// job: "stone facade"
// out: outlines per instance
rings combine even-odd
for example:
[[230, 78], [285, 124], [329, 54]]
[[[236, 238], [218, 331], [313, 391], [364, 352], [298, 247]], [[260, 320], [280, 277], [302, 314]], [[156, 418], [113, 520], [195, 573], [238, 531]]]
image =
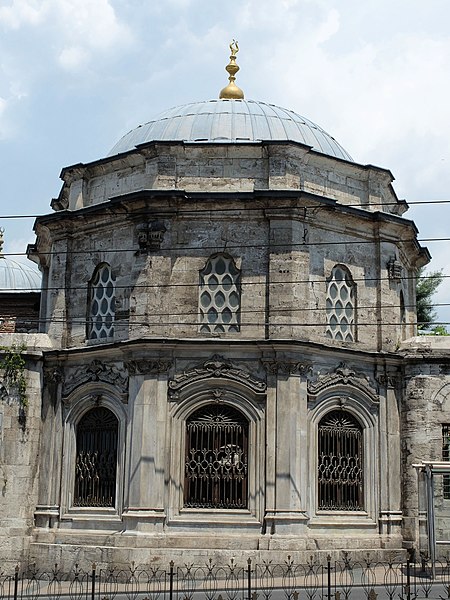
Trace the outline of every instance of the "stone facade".
[[[416, 338], [415, 272], [429, 260], [429, 253], [417, 243], [415, 225], [402, 216], [408, 205], [395, 197], [390, 171], [331, 157], [296, 142], [186, 143], [150, 142], [124, 154], [64, 169], [62, 192], [52, 204], [54, 213], [36, 220], [37, 243], [31, 254], [43, 272], [41, 351], [30, 359], [30, 413], [27, 427], [33, 441], [23, 445], [15, 423], [15, 446], [27, 449], [22, 461], [27, 496], [16, 555], [48, 565], [58, 562], [66, 570], [77, 564], [178, 560], [188, 551], [193, 561], [213, 554], [219, 559], [252, 554], [306, 557], [312, 551], [396, 551], [420, 543], [416, 460], [440, 455], [443, 423], [450, 423], [446, 403], [449, 347], [424, 352]], [[113, 480], [101, 502], [82, 489], [94, 451], [79, 449], [98, 433], [110, 439], [99, 481]], [[217, 431], [219, 418], [224, 424], [216, 446], [201, 450], [201, 432]], [[18, 500], [18, 491], [6, 489], [3, 500], [11, 510]], [[20, 468], [12, 453], [2, 457], [6, 469]], [[212, 497], [200, 480], [211, 482]]]

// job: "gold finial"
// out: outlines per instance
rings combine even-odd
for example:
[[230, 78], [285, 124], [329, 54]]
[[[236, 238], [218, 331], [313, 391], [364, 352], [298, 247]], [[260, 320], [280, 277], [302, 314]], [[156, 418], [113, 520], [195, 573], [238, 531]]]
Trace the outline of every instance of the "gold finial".
[[2, 227], [0, 227], [0, 258], [4, 258], [3, 253], [3, 246], [4, 240], [3, 236], [5, 229]]
[[230, 52], [231, 50], [230, 60], [229, 64], [226, 66], [226, 70], [229, 74], [229, 83], [226, 87], [222, 89], [219, 95], [219, 99], [244, 99], [244, 94], [242, 90], [234, 83], [236, 78], [235, 76], [239, 70], [239, 67], [236, 63], [236, 55], [239, 50], [238, 43], [237, 41], [233, 39], [230, 45]]

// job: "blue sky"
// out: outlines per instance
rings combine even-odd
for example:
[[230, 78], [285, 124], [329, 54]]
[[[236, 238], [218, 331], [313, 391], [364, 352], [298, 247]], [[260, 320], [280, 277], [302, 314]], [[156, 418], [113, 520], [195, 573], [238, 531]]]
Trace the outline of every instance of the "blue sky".
[[[240, 43], [238, 83], [248, 98], [274, 103], [293, 110], [313, 120], [336, 138], [358, 162], [374, 164], [392, 170], [398, 196], [410, 202], [450, 200], [450, 2], [446, 0], [280, 0], [243, 0], [236, 2], [205, 0], [0, 0], [0, 215], [48, 213], [50, 199], [58, 195], [61, 183], [58, 176], [62, 167], [103, 157], [124, 133], [170, 106], [216, 97], [225, 84], [229, 42], [234, 36]], [[413, 206], [405, 216], [415, 220], [422, 238], [450, 238], [450, 203]], [[23, 252], [28, 242], [33, 242], [32, 219], [0, 220], [5, 230], [5, 252]], [[450, 242], [425, 242], [434, 257], [430, 268], [441, 268], [449, 275]], [[450, 276], [436, 297], [437, 303], [450, 303]], [[439, 318], [450, 323], [450, 307], [439, 307]]]

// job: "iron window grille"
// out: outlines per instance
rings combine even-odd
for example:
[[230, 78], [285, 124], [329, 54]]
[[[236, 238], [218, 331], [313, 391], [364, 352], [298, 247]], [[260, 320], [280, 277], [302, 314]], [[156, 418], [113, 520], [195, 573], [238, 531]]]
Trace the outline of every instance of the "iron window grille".
[[74, 507], [115, 507], [117, 459], [118, 433], [118, 421], [115, 415], [109, 410], [103, 407], [97, 407], [86, 413], [78, 423], [76, 437], [75, 485], [74, 490]]
[[186, 444], [185, 467], [184, 506], [189, 508], [240, 509], [247, 507], [248, 468], [248, 422], [240, 412], [232, 408], [221, 405], [209, 405], [196, 411], [186, 422]]
[[88, 305], [89, 309], [88, 328], [87, 335], [88, 339], [93, 340], [111, 339], [114, 335], [115, 303], [115, 281], [110, 266], [105, 263], [101, 263], [96, 269], [89, 285], [89, 298]]
[[[450, 425], [445, 423], [442, 427], [442, 459], [445, 461], [450, 461]], [[450, 474], [443, 474], [443, 499], [450, 499]]]
[[318, 510], [349, 511], [360, 511], [364, 509], [363, 483], [363, 451], [362, 447], [363, 431], [358, 421], [348, 412], [340, 410], [335, 410], [323, 417], [320, 422], [318, 428]]
[[210, 257], [200, 275], [199, 306], [200, 332], [209, 333], [238, 332], [240, 328], [239, 320], [240, 304], [240, 271], [235, 265], [233, 258], [222, 254]]
[[344, 266], [338, 265], [333, 268], [330, 278], [327, 281], [326, 311], [327, 321], [326, 336], [332, 339], [343, 341], [355, 341], [356, 335], [355, 320], [356, 298], [356, 286], [352, 280], [350, 273]]

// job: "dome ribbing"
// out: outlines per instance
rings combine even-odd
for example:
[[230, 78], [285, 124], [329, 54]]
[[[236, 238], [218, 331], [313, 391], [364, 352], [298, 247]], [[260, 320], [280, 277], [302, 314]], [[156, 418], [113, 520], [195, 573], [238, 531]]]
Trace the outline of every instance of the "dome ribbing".
[[154, 141], [177, 141], [205, 143], [239, 143], [269, 141], [291, 141], [305, 144], [324, 154], [349, 161], [353, 160], [343, 147], [331, 136], [316, 124], [292, 111], [273, 105], [251, 100], [211, 100], [183, 105], [166, 110], [151, 121], [132, 130], [120, 139], [110, 152], [109, 156], [133, 150], [138, 145]]

